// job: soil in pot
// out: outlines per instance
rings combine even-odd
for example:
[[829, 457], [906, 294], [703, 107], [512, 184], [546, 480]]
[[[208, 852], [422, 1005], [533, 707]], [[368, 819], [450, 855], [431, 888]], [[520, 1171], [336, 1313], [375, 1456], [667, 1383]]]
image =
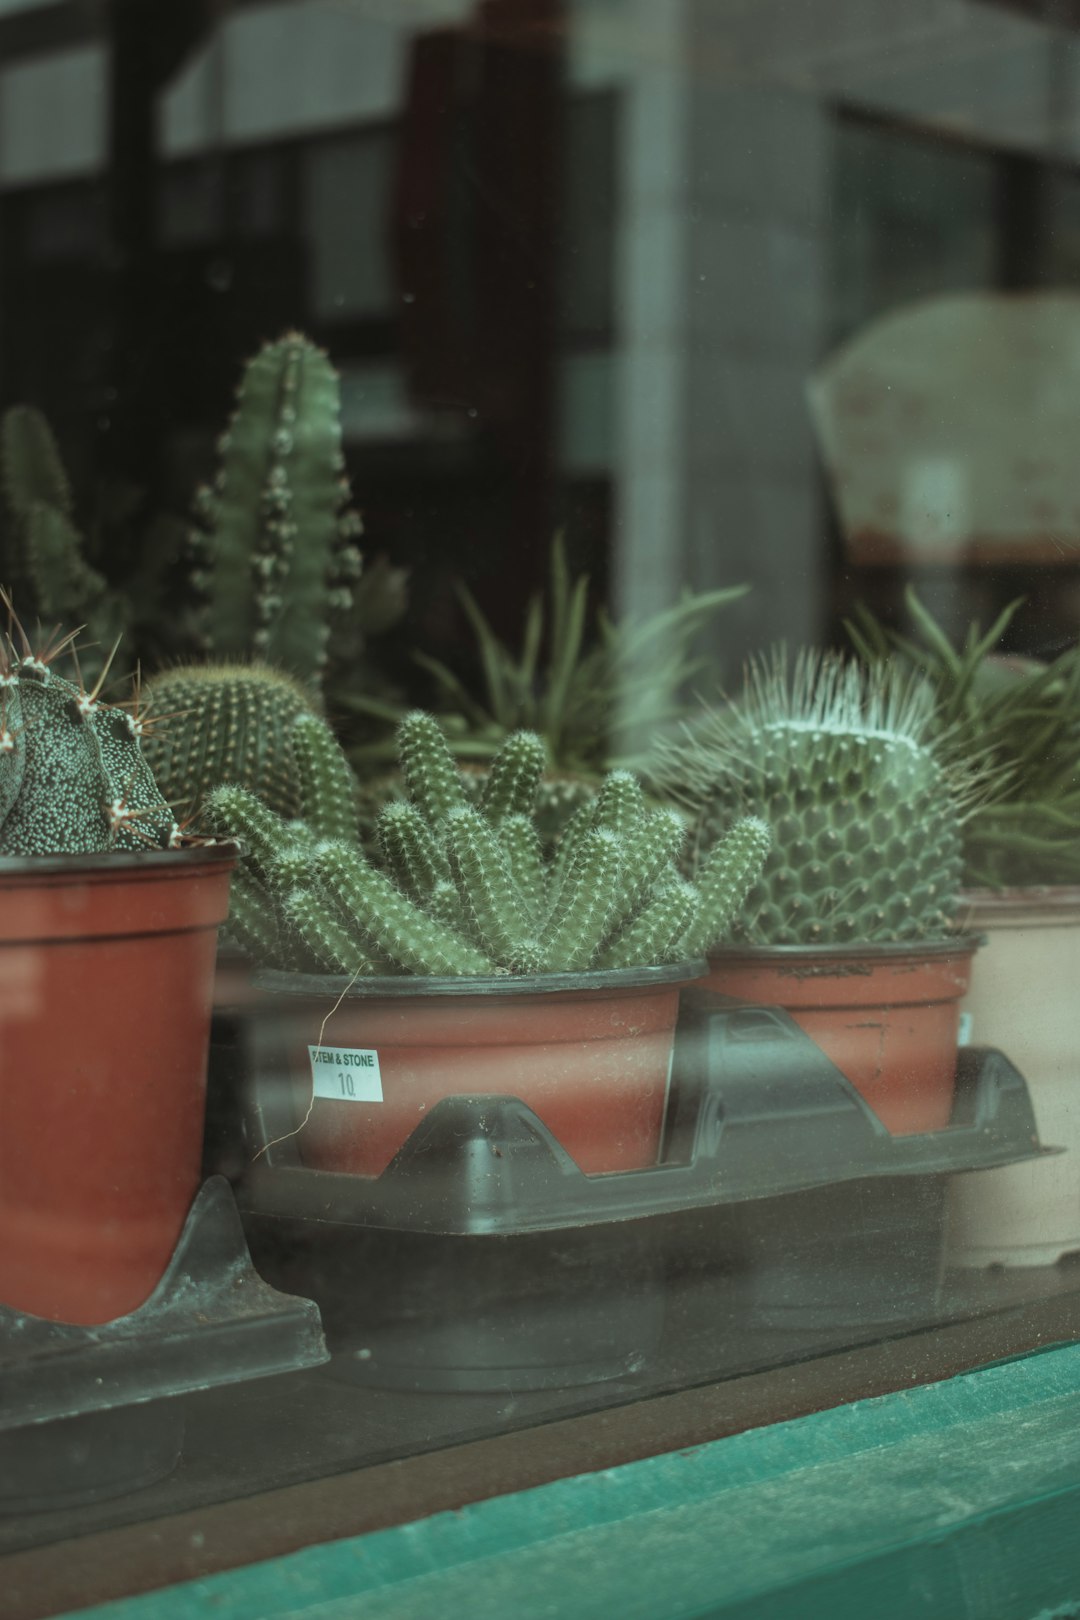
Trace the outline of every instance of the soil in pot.
[[947, 1128], [952, 1114], [961, 999], [968, 986], [977, 937], [966, 936], [945, 942], [854, 947], [769, 947], [723, 950], [711, 955], [707, 989], [754, 1003], [782, 1006], [860, 1093], [886, 1128], [895, 1135], [922, 1133]]
[[533, 979], [393, 979], [359, 982], [345, 994], [346, 981], [266, 973], [257, 981], [268, 997], [255, 1022], [257, 1087], [289, 1089], [299, 1160], [308, 1167], [377, 1177], [434, 1104], [446, 1096], [502, 1094], [518, 1097], [530, 1107], [587, 1175], [627, 1171], [656, 1164], [662, 1134], [680, 989], [700, 976], [697, 963], [581, 975], [553, 974]]
[[200, 1181], [207, 1052], [217, 928], [228, 912], [229, 877], [236, 852], [225, 847], [129, 855], [0, 861], [0, 1302], [32, 1315], [91, 1326], [128, 1313], [150, 1296], [169, 1260]]

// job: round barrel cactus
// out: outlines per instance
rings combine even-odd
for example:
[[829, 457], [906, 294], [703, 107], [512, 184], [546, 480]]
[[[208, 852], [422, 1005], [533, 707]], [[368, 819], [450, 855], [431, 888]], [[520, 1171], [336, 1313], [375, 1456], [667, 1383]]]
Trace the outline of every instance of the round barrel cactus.
[[[9, 857], [125, 851], [179, 847], [182, 835], [143, 755], [140, 741], [147, 721], [138, 708], [105, 704], [99, 697], [108, 666], [92, 688], [64, 678], [52, 666], [74, 638], [56, 639], [36, 650], [20, 632], [20, 644], [0, 636], [0, 855]], [[13, 633], [19, 629], [12, 615]]]
[[707, 845], [741, 816], [758, 815], [771, 825], [774, 845], [731, 930], [733, 940], [759, 945], [851, 944], [942, 938], [949, 932], [957, 906], [962, 869], [962, 834], [967, 788], [938, 758], [931, 743], [932, 699], [923, 685], [887, 668], [870, 673], [828, 655], [805, 653], [791, 664], [782, 655], [752, 668], [740, 700], [706, 715], [684, 742], [667, 751], [657, 774], [670, 791], [681, 792], [697, 810], [697, 843]]

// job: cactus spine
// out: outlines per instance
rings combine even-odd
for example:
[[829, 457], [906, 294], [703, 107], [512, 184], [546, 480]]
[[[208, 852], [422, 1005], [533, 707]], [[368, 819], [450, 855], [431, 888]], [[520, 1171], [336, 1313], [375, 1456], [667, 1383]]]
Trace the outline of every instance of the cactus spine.
[[828, 655], [803, 654], [791, 665], [782, 656], [753, 667], [740, 702], [709, 715], [686, 741], [667, 751], [654, 774], [673, 791], [681, 790], [698, 812], [698, 835], [707, 844], [737, 817], [753, 816], [768, 822], [775, 844], [733, 927], [734, 937], [755, 944], [844, 944], [944, 938], [957, 905], [961, 868], [961, 834], [969, 786], [941, 764], [931, 742], [932, 702], [926, 686], [886, 666], [869, 673]]
[[362, 526], [350, 506], [341, 447], [339, 382], [326, 354], [299, 333], [266, 345], [247, 365], [239, 388], [236, 412], [220, 443], [221, 464], [213, 489], [202, 488], [195, 503], [199, 527], [192, 537], [196, 582], [205, 597], [200, 626], [205, 652], [216, 658], [259, 659], [284, 668], [314, 687], [326, 662], [331, 616], [352, 606], [351, 584], [360, 574], [361, 560], [355, 542]]
[[281, 942], [277, 965], [289, 965], [289, 956], [343, 973], [370, 972], [381, 961], [390, 971], [461, 976], [546, 973], [649, 965], [686, 958], [692, 931], [715, 939], [757, 875], [769, 847], [768, 830], [759, 822], [741, 823], [731, 832], [700, 890], [680, 879], [674, 865], [685, 828], [676, 812], [648, 810], [635, 778], [615, 772], [583, 815], [565, 860], [546, 861], [530, 807], [542, 761], [534, 736], [512, 733], [494, 764], [492, 790], [479, 807], [469, 805], [441, 732], [430, 716], [416, 712], [400, 728], [402, 764], [414, 798], [386, 806], [378, 825], [387, 871], [369, 863], [356, 836], [298, 846], [289, 826], [242, 787], [221, 787], [207, 801], [213, 826], [241, 836], [250, 849], [249, 868], [275, 913]]

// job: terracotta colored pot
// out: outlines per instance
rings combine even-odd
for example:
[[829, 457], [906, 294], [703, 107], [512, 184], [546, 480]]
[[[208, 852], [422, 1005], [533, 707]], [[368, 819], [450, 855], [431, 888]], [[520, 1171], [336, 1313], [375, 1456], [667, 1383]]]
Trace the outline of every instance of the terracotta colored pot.
[[[586, 1174], [644, 1169], [657, 1161], [666, 1104], [680, 989], [703, 975], [703, 962], [581, 975], [553, 974], [535, 978], [438, 979], [402, 978], [360, 981], [343, 996], [347, 981], [266, 972], [255, 982], [273, 997], [277, 1036], [283, 1040], [296, 1121], [306, 1120], [295, 1139], [300, 1158], [309, 1167], [377, 1177], [434, 1104], [450, 1095], [495, 1093], [517, 1097], [531, 1108]], [[259, 1066], [260, 1085], [272, 1084], [273, 1074], [264, 1057]], [[268, 1010], [256, 1018], [256, 1037], [268, 1035]]]
[[1080, 887], [1063, 887], [968, 894], [970, 925], [987, 935], [987, 947], [980, 955], [963, 1008], [971, 1019], [971, 1040], [1003, 1049], [1027, 1079], [1041, 1141], [1069, 1149], [1065, 1154], [989, 1172], [954, 1177], [949, 1189], [946, 1263], [965, 1267], [1046, 1265], [1080, 1248]]
[[847, 947], [767, 947], [713, 952], [707, 989], [752, 1002], [783, 1007], [855, 1087], [889, 1131], [899, 1136], [945, 1129], [951, 1119], [959, 1028], [959, 1001], [968, 986], [972, 956], [980, 941], [972, 935], [945, 942]]
[[232, 847], [156, 853], [0, 861], [0, 1302], [33, 1315], [82, 1324], [101, 1323], [134, 1310], [152, 1293], [170, 1257], [199, 1183], [211, 997], [218, 924], [227, 916]]

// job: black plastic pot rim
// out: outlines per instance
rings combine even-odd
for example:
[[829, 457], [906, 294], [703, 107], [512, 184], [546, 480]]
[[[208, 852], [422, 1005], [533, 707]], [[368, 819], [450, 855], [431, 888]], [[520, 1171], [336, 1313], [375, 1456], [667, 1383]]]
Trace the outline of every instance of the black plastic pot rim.
[[234, 863], [241, 852], [238, 844], [230, 840], [219, 840], [212, 844], [191, 846], [170, 850], [150, 849], [143, 851], [106, 851], [78, 854], [0, 857], [0, 881], [7, 877], [20, 879], [64, 875], [79, 878], [95, 874], [197, 865]]
[[708, 954], [710, 966], [718, 964], [785, 962], [808, 959], [819, 963], [834, 959], [840, 962], [867, 960], [876, 962], [894, 959], [908, 961], [926, 958], [935, 960], [957, 956], [970, 956], [987, 941], [984, 933], [966, 932], [943, 940], [900, 942], [882, 942], [842, 945], [818, 944], [743, 946], [721, 946], [711, 949]]
[[490, 996], [513, 997], [611, 990], [620, 991], [659, 989], [696, 982], [707, 976], [708, 966], [702, 958], [685, 962], [623, 969], [535, 975], [435, 976], [409, 975], [355, 978], [268, 970], [256, 971], [251, 981], [255, 988], [276, 993], [310, 997], [351, 999]]

